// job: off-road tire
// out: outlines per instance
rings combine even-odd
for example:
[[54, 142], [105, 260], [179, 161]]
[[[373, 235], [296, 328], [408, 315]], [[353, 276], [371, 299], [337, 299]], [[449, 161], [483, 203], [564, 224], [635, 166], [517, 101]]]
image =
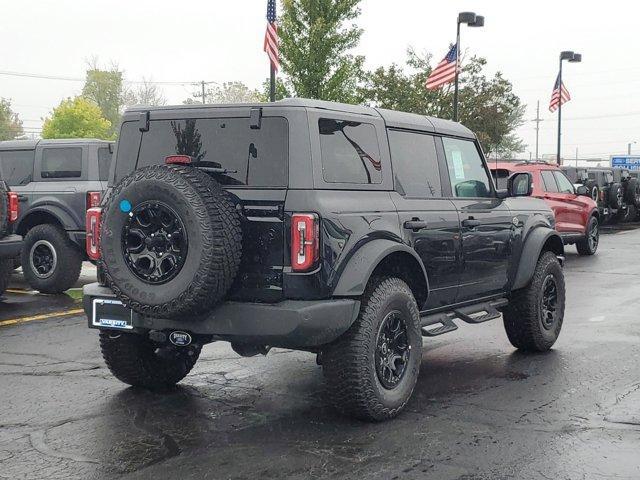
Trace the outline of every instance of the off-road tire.
[[119, 380], [129, 385], [156, 391], [166, 391], [178, 383], [191, 371], [199, 356], [202, 347], [175, 347], [171, 352], [172, 356], [168, 358], [155, 354], [158, 346], [148, 339], [140, 335], [102, 330], [99, 334], [100, 347], [105, 363], [113, 375]]
[[[585, 237], [577, 242], [576, 243], [576, 247], [579, 255], [586, 256], [594, 255], [597, 251], [599, 243], [599, 238], [600, 234], [599, 227], [599, 222], [596, 216], [592, 216], [589, 221], [586, 231]], [[596, 230], [596, 236], [595, 241], [590, 241], [590, 235], [593, 235], [593, 231], [594, 227]]]
[[609, 207], [618, 210], [622, 209], [624, 205], [624, 191], [623, 186], [619, 183], [612, 183], [609, 189], [608, 196]]
[[[343, 413], [366, 421], [380, 421], [392, 418], [403, 410], [411, 396], [417, 380], [421, 361], [422, 341], [419, 311], [414, 297], [406, 282], [394, 277], [377, 277], [371, 279], [363, 295], [359, 315], [348, 331], [322, 351], [322, 364], [329, 397], [334, 407]], [[394, 389], [386, 389], [381, 383], [376, 370], [375, 355], [379, 330], [386, 316], [393, 311], [400, 311], [405, 321], [408, 343], [410, 347], [409, 359], [403, 375]]]
[[[101, 256], [105, 279], [115, 294], [125, 305], [144, 315], [178, 318], [206, 311], [224, 298], [236, 277], [242, 256], [242, 234], [240, 216], [229, 194], [210, 176], [197, 168], [173, 165], [154, 165], [136, 171], [124, 178], [109, 197], [109, 201], [104, 211], [101, 233]], [[156, 201], [170, 205], [182, 222], [187, 234], [188, 248], [185, 262], [174, 278], [162, 284], [150, 284], [133, 274], [125, 260], [122, 245], [122, 233], [127, 217], [127, 212], [122, 211], [121, 202], [126, 200], [134, 209], [137, 204]]]
[[[509, 303], [503, 310], [503, 319], [506, 332], [511, 344], [519, 350], [529, 352], [541, 352], [549, 350], [558, 338], [563, 323], [565, 302], [565, 287], [563, 270], [557, 257], [553, 252], [545, 251], [539, 258], [531, 281], [528, 286], [513, 293]], [[547, 276], [552, 276], [557, 286], [558, 298], [557, 309], [558, 315], [550, 329], [544, 328], [542, 318], [542, 290]]]
[[0, 259], [0, 298], [4, 293], [8, 286], [12, 270], [12, 259]]
[[627, 183], [625, 191], [625, 198], [627, 205], [632, 205], [636, 207], [636, 208], [640, 208], [640, 181], [636, 178], [630, 178]]
[[[82, 253], [76, 245], [72, 243], [64, 231], [58, 226], [51, 224], [43, 224], [32, 227], [25, 236], [21, 257], [24, 278], [33, 289], [42, 293], [53, 294], [61, 293], [73, 287], [78, 280], [81, 270], [83, 257]], [[55, 249], [56, 264], [49, 276], [45, 278], [38, 277], [33, 269], [30, 257], [32, 248], [35, 243], [42, 240], [47, 242]]]
[[596, 203], [600, 203], [600, 191], [597, 182], [594, 180], [588, 180], [585, 185], [588, 191], [589, 195]]

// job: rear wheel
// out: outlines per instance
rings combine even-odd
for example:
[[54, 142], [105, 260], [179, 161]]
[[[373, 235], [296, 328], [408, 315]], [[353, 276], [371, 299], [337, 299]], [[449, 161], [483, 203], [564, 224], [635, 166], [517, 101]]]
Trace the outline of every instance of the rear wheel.
[[101, 331], [99, 335], [101, 351], [107, 367], [116, 378], [127, 384], [154, 390], [165, 390], [175, 385], [189, 373], [195, 364], [201, 351], [201, 347], [166, 347], [162, 348], [147, 338], [140, 335], [106, 331]]
[[322, 353], [323, 370], [330, 398], [334, 406], [343, 413], [365, 420], [378, 421], [394, 417], [403, 409], [410, 398], [416, 383], [421, 361], [422, 341], [419, 312], [414, 296], [405, 282], [395, 277], [379, 277], [371, 280], [363, 296], [359, 316], [349, 330], [335, 342], [324, 349]]
[[42, 224], [32, 228], [25, 237], [22, 251], [21, 262], [25, 279], [33, 289], [50, 294], [61, 293], [72, 287], [77, 281], [80, 274], [83, 256], [79, 249], [72, 243], [62, 229], [52, 224]]
[[596, 253], [599, 243], [599, 238], [600, 234], [599, 227], [599, 223], [598, 219], [594, 216], [592, 216], [588, 224], [585, 238], [584, 238], [576, 243], [577, 250], [580, 255], [584, 255], [586, 256], [593, 255]]
[[585, 185], [588, 191], [591, 198], [597, 203], [599, 202], [599, 188], [596, 181], [594, 180], [589, 180]]
[[11, 273], [13, 269], [12, 266], [12, 259], [0, 259], [0, 296], [3, 295], [8, 285]]
[[547, 251], [542, 254], [537, 263], [532, 280], [528, 286], [514, 293], [509, 304], [503, 311], [504, 326], [508, 337], [512, 345], [522, 351], [539, 352], [549, 350], [553, 345], [559, 336], [564, 318], [565, 298], [565, 285], [563, 271], [559, 261], [554, 253]]

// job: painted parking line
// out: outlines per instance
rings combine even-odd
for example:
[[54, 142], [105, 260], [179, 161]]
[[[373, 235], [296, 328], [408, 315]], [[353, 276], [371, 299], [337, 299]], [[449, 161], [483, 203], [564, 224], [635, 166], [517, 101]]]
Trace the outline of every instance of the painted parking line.
[[51, 313], [32, 316], [22, 317], [0, 321], [0, 327], [20, 324], [35, 321], [45, 320], [50, 318], [66, 316], [74, 315], [79, 314], [84, 312], [84, 309], [80, 308], [81, 309], [75, 309], [57, 312], [51, 312]]

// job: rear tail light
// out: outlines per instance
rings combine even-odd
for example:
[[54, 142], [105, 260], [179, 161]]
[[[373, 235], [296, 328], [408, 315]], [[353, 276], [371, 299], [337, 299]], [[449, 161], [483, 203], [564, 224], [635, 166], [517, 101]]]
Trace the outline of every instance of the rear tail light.
[[15, 192], [8, 192], [8, 219], [11, 223], [16, 221], [18, 217], [19, 213], [19, 203], [18, 194]]
[[101, 192], [93, 191], [89, 191], [86, 195], [86, 208], [87, 210], [91, 208], [100, 206], [101, 196]]
[[172, 155], [170, 156], [165, 157], [165, 164], [167, 164], [188, 165], [192, 163], [192, 159], [190, 156], [186, 155]]
[[98, 207], [94, 207], [87, 210], [86, 215], [86, 251], [90, 260], [98, 260], [100, 257], [100, 228], [101, 224], [102, 208]]
[[319, 222], [318, 215], [314, 214], [293, 214], [291, 220], [291, 260], [292, 270], [300, 272], [309, 270], [315, 266], [319, 258]]

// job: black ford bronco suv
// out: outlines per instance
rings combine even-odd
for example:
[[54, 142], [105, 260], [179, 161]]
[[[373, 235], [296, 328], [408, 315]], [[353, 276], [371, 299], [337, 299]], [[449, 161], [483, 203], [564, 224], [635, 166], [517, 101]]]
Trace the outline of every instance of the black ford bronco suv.
[[507, 190], [496, 190], [475, 134], [459, 124], [419, 115], [296, 98], [263, 105], [187, 106], [132, 109], [125, 112], [103, 205], [87, 213], [87, 250], [100, 264], [99, 282], [84, 287], [84, 304], [90, 327], [99, 329], [100, 344], [107, 366], [116, 377], [127, 384], [162, 390], [182, 380], [196, 363], [203, 344], [227, 340], [239, 355], [266, 354], [271, 346], [314, 352], [323, 369], [331, 400], [340, 411], [368, 420], [380, 420], [396, 416], [410, 399], [422, 360], [422, 339], [456, 330], [456, 320], [476, 324], [502, 316], [510, 343], [524, 351], [545, 351], [555, 343], [562, 325], [565, 301], [562, 240], [555, 230], [552, 212], [543, 201], [531, 198], [531, 176], [520, 172], [509, 179]]

